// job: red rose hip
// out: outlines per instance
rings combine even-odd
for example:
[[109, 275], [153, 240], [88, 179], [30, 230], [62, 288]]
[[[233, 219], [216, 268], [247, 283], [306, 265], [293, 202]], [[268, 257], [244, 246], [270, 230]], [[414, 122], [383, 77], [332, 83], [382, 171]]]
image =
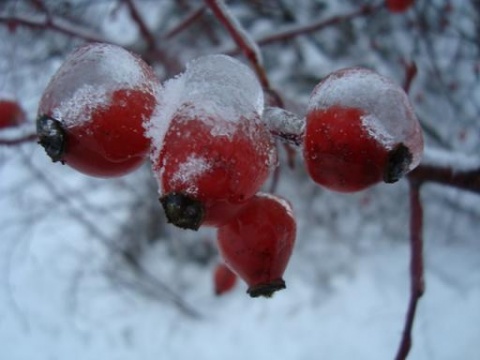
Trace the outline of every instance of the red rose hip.
[[399, 13], [404, 12], [410, 8], [413, 4], [415, 0], [386, 0], [385, 4], [388, 10], [394, 13]]
[[237, 278], [236, 274], [231, 271], [224, 263], [218, 263], [214, 270], [214, 289], [216, 296], [220, 296], [232, 290], [236, 284]]
[[144, 125], [153, 114], [156, 104], [156, 92], [159, 85], [152, 69], [138, 57], [117, 46], [105, 44], [94, 43], [79, 48], [70, 55], [54, 76], [42, 96], [38, 112], [37, 129], [40, 142], [53, 161], [60, 161], [85, 174], [98, 177], [109, 177], [120, 176], [132, 171], [141, 165], [148, 154], [150, 144], [144, 133]]
[[18, 126], [26, 121], [26, 116], [23, 110], [20, 106], [16, 101], [3, 99], [4, 100], [0, 100], [0, 129]]
[[311, 96], [306, 118], [303, 153], [308, 172], [313, 180], [320, 185], [339, 192], [352, 192], [362, 190], [381, 181], [393, 183], [418, 165], [423, 151], [423, 139], [420, 126], [404, 91], [390, 80], [370, 70], [358, 68], [340, 70], [330, 75], [315, 88]]
[[220, 252], [226, 264], [249, 285], [247, 292], [253, 297], [263, 296], [268, 298], [276, 291], [285, 288], [285, 283], [282, 277], [292, 252], [296, 236], [296, 223], [290, 205], [284, 200], [272, 195], [260, 193], [248, 201], [235, 218], [226, 225], [218, 229], [217, 239]]
[[166, 214], [168, 221], [179, 227], [196, 230], [202, 225], [221, 226], [233, 218], [245, 202], [257, 192], [270, 174], [270, 169], [276, 162], [276, 150], [272, 136], [259, 118], [263, 109], [263, 95], [261, 87], [252, 72], [244, 65], [226, 56], [215, 55], [201, 58], [189, 64], [185, 73], [165, 85], [164, 97], [161, 102], [167, 105], [159, 111], [165, 118], [153, 118], [150, 131], [152, 142], [156, 148], [152, 154], [153, 170], [157, 178], [160, 190], [160, 199]]

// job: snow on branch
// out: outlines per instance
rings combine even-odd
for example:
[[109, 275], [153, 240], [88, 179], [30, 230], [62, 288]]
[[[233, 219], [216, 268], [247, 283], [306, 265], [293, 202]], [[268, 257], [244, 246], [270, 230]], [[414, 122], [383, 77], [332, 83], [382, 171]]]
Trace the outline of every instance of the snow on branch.
[[227, 30], [239, 49], [240, 49], [251, 64], [263, 88], [269, 90], [271, 89], [269, 81], [262, 63], [261, 53], [256, 43], [245, 30], [238, 20], [231, 13], [225, 4], [222, 0], [205, 0], [205, 2], [209, 7], [217, 18]]

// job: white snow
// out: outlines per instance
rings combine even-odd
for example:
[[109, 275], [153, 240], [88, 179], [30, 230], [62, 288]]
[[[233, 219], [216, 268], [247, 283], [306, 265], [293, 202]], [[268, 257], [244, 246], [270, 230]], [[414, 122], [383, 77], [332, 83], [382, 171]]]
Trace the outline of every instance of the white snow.
[[278, 133], [289, 134], [300, 136], [303, 134], [305, 126], [305, 119], [301, 118], [297, 115], [284, 109], [275, 107], [266, 107], [262, 119], [267, 126], [270, 130]]
[[163, 88], [158, 88], [157, 95], [157, 105], [150, 121], [144, 123], [147, 137], [151, 139], [151, 159], [154, 163], [159, 157], [164, 141], [165, 136], [169, 128], [171, 120], [182, 103], [182, 96], [185, 86], [185, 82], [183, 76], [180, 75], [163, 83]]
[[93, 43], [79, 48], [68, 57], [51, 80], [44, 93], [39, 110], [39, 114], [45, 114], [49, 110], [59, 118], [55, 118], [70, 127], [91, 120], [90, 114], [96, 109], [108, 106], [113, 92], [120, 89], [138, 89], [151, 93], [155, 91], [156, 81], [144, 63], [137, 57], [123, 48], [114, 45]]
[[94, 86], [85, 84], [85, 85], [79, 87], [73, 94], [73, 96], [66, 98], [57, 106], [53, 108], [52, 117], [55, 119], [61, 120], [65, 126], [72, 127], [84, 121], [87, 122], [97, 110], [105, 108], [109, 106], [111, 99], [111, 95], [104, 86]]
[[263, 91], [254, 74], [248, 67], [232, 57], [221, 55], [209, 55], [195, 59], [187, 64], [185, 72], [172, 79], [167, 81], [159, 92], [158, 106], [152, 119], [147, 126], [147, 136], [152, 139], [152, 145], [151, 158], [154, 163], [158, 160], [163, 144], [165, 135], [169, 128], [170, 122], [178, 111], [182, 111], [182, 118], [194, 118], [202, 121], [211, 126], [211, 132], [213, 136], [228, 136], [237, 129], [237, 124], [240, 119], [247, 118], [257, 121], [262, 114], [264, 105]]
[[191, 185], [185, 190], [190, 194], [195, 195], [198, 190], [196, 187], [196, 179], [202, 175], [205, 172], [209, 170], [211, 166], [209, 160], [192, 154], [187, 159], [187, 160], [179, 165], [178, 170], [174, 175], [172, 179], [173, 184]]
[[423, 148], [423, 139], [420, 127], [407, 95], [401, 87], [388, 78], [365, 68], [351, 68], [339, 70], [331, 74], [319, 83], [312, 93], [308, 106], [309, 111], [316, 109], [323, 109], [333, 106], [341, 106], [347, 108], [357, 108], [362, 110], [364, 114], [361, 119], [363, 125], [371, 136], [375, 138], [388, 149], [391, 149], [399, 143], [406, 145], [411, 151], [413, 158], [410, 169], [416, 167], [421, 159]]
[[227, 121], [236, 122], [242, 117], [258, 116], [262, 114], [264, 106], [263, 90], [255, 75], [250, 68], [233, 58], [225, 55], [208, 55], [196, 59], [188, 63], [185, 75], [185, 91], [182, 102], [194, 104], [195, 108], [206, 117], [218, 118]]

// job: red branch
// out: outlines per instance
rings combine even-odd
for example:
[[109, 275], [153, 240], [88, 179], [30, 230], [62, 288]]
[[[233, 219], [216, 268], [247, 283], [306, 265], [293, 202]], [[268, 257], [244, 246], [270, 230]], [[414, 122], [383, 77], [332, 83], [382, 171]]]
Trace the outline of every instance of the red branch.
[[416, 65], [415, 62], [409, 62], [411, 63], [406, 63], [404, 64], [405, 68], [405, 77], [403, 87], [406, 93], [408, 94], [412, 83], [414, 79], [417, 74], [417, 70], [418, 70]]
[[156, 47], [156, 43], [154, 35], [152, 34], [140, 13], [132, 0], [124, 0], [124, 1], [128, 8], [131, 16], [137, 25], [141, 33], [147, 44], [149, 50], [154, 50]]
[[176, 25], [166, 33], [163, 37], [163, 38], [168, 39], [170, 39], [180, 33], [186, 29], [197, 20], [202, 16], [206, 8], [204, 6], [200, 6], [198, 9], [194, 10]]
[[469, 191], [480, 194], [480, 168], [462, 171], [457, 171], [451, 168], [431, 165], [420, 165], [407, 176], [411, 179], [414, 180], [419, 184], [426, 182], [431, 182], [449, 186]]
[[423, 265], [423, 211], [420, 196], [420, 183], [411, 178], [409, 179], [410, 189], [410, 248], [411, 254], [410, 273], [411, 283], [410, 298], [407, 310], [404, 328], [401, 341], [399, 347], [395, 360], [402, 360], [406, 359], [411, 348], [412, 342], [412, 330], [418, 303], [425, 290]]
[[223, 0], [205, 0], [205, 2], [209, 7], [217, 18], [227, 30], [239, 49], [243, 52], [244, 55], [251, 64], [263, 88], [267, 90], [271, 91], [270, 83], [266, 74], [264, 67], [262, 66], [260, 56], [256, 48], [256, 45], [252, 44], [245, 35], [246, 33], [239, 22], [229, 14]]
[[291, 27], [283, 31], [279, 31], [271, 35], [268, 35], [256, 40], [257, 44], [262, 45], [270, 44], [276, 42], [288, 40], [298, 36], [316, 32], [328, 27], [336, 25], [360, 17], [369, 15], [384, 7], [383, 2], [376, 5], [365, 5], [356, 10], [346, 14], [334, 16], [328, 19], [315, 22], [310, 24]]

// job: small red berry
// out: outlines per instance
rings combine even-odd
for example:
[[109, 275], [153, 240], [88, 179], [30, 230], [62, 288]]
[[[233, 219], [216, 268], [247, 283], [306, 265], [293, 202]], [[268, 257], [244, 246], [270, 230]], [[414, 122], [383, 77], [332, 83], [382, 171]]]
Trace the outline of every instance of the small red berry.
[[[260, 119], [260, 114], [263, 108], [258, 108], [256, 96], [262, 96], [262, 107], [263, 99], [262, 90], [255, 77], [246, 66], [225, 56], [208, 56], [189, 65], [185, 74], [165, 85], [166, 97], [174, 97], [169, 91], [174, 88], [179, 98], [177, 105], [169, 118], [165, 121], [160, 121], [159, 128], [168, 123], [168, 128], [161, 141], [153, 136], [153, 142], [159, 147], [152, 155], [153, 169], [159, 183], [161, 199], [168, 221], [179, 227], [196, 230], [202, 225], [221, 226], [234, 217], [244, 203], [256, 193], [267, 179], [272, 166], [276, 161], [276, 150], [272, 136]], [[259, 92], [251, 100], [249, 92]], [[153, 129], [159, 120], [154, 118]], [[163, 99], [164, 103], [174, 103]]]
[[234, 219], [224, 226], [219, 228], [217, 236], [219, 249], [225, 263], [243, 279], [249, 286], [247, 292], [253, 297], [263, 296], [268, 297], [278, 290], [285, 288], [285, 283], [282, 277], [292, 252], [296, 236], [296, 223], [290, 205], [284, 200], [272, 195], [260, 193], [248, 201]]
[[413, 4], [415, 0], [386, 0], [386, 5], [388, 10], [394, 13], [399, 13], [404, 12], [410, 8]]
[[51, 80], [41, 99], [38, 113], [37, 130], [41, 144], [53, 161], [61, 161], [81, 172], [95, 177], [109, 177], [120, 176], [132, 171], [141, 165], [148, 154], [150, 143], [144, 133], [144, 123], [150, 119], [156, 106], [156, 94], [158, 83], [152, 69], [138, 57], [117, 46], [94, 43], [79, 48], [70, 55]]
[[236, 274], [231, 271], [225, 264], [221, 263], [215, 267], [214, 274], [214, 290], [216, 295], [219, 296], [232, 290], [236, 284], [237, 278]]
[[0, 100], [0, 129], [11, 127], [19, 126], [26, 121], [26, 116], [23, 110], [20, 106], [16, 101], [8, 100]]
[[388, 79], [367, 69], [353, 68], [335, 72], [322, 81], [314, 90], [311, 96], [307, 113], [303, 153], [309, 174], [315, 182], [332, 190], [343, 192], [352, 192], [361, 190], [382, 181], [389, 183], [394, 182], [418, 165], [423, 149], [423, 139], [419, 123], [412, 109], [407, 96], [401, 88]]

